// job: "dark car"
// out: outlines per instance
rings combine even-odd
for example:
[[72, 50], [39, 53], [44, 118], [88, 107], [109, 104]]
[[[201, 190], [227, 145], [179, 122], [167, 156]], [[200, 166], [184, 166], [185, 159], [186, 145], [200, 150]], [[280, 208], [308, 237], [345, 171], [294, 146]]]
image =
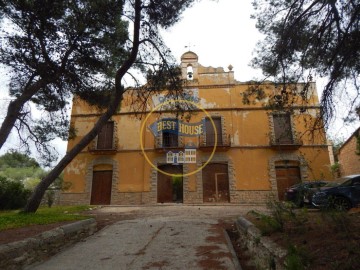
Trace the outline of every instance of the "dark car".
[[341, 178], [336, 183], [332, 183], [333, 186], [327, 185], [322, 187], [320, 191], [315, 193], [312, 198], [312, 204], [316, 207], [327, 207], [335, 208], [339, 210], [348, 210], [353, 207], [360, 205], [360, 174], [358, 175], [352, 175]]
[[285, 194], [285, 200], [290, 201], [292, 201], [295, 205], [299, 206], [299, 207], [304, 205], [304, 203], [309, 203], [307, 199], [307, 195], [310, 189], [317, 189], [321, 187], [326, 185], [328, 182], [324, 181], [306, 181], [294, 185], [286, 189]]

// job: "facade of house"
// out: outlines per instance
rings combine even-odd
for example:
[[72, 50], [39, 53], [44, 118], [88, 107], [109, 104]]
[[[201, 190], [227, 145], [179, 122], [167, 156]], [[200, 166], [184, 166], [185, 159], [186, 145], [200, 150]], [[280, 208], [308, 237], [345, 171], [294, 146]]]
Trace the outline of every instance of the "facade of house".
[[360, 134], [360, 128], [358, 128], [345, 142], [340, 148], [338, 151], [338, 160], [340, 164], [340, 174], [343, 176], [351, 175], [356, 174], [360, 174], [360, 138], [359, 140]]
[[[264, 203], [271, 193], [282, 200], [285, 189], [295, 183], [307, 180], [329, 179], [331, 175], [329, 168], [329, 156], [325, 133], [322, 128], [310, 133], [309, 125], [318, 119], [319, 107], [315, 83], [310, 83], [307, 88], [308, 103], [304, 105], [297, 98], [304, 91], [305, 84], [296, 84], [292, 89], [293, 97], [292, 109], [287, 111], [275, 110], [270, 105], [270, 97], [277, 97], [278, 87], [270, 82], [265, 84], [264, 89], [265, 97], [261, 100], [249, 98], [251, 102], [244, 102], [244, 98], [254, 82], [244, 83], [236, 81], [231, 65], [227, 72], [222, 68], [204, 67], [198, 61], [198, 55], [189, 51], [181, 56], [181, 66], [186, 96], [179, 102], [190, 106], [190, 111], [181, 116], [175, 114], [171, 109], [172, 98], [163, 94], [154, 95], [148, 103], [146, 112], [134, 112], [129, 98], [125, 97], [120, 109], [109, 121], [95, 140], [68, 165], [64, 173], [64, 180], [69, 188], [61, 194], [61, 204], [149, 204], [179, 202], [184, 204], [221, 203]], [[68, 149], [72, 148], [92, 127], [101, 113], [81, 100], [74, 98], [70, 125], [76, 130], [76, 136], [68, 141]]]

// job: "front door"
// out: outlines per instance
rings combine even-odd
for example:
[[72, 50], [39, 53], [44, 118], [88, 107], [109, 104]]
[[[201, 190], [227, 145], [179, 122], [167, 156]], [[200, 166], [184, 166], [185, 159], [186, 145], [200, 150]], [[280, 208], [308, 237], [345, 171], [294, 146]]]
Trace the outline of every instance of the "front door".
[[[166, 175], [158, 171], [157, 197], [157, 203], [171, 203], [175, 202], [182, 203], [183, 201], [183, 180], [182, 176], [174, 176]], [[177, 174], [182, 175], [183, 169], [181, 165], [159, 165], [159, 169], [170, 174]]]
[[90, 204], [93, 205], [109, 205], [111, 200], [112, 177], [112, 171], [94, 171], [93, 173], [93, 177], [91, 195], [91, 199]]
[[204, 168], [202, 172], [203, 188], [203, 202], [229, 202], [230, 200], [229, 188], [228, 171], [228, 165], [219, 163], [210, 163]]
[[286, 189], [293, 185], [294, 185], [301, 182], [300, 171], [299, 167], [297, 166], [277, 166], [276, 169], [276, 178], [277, 182], [278, 196], [279, 200], [284, 200], [284, 196]]

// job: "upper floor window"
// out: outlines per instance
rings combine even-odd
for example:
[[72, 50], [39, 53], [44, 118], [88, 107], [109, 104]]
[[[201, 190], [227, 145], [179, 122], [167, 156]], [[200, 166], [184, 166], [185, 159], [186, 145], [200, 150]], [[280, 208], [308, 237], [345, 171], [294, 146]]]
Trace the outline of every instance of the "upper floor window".
[[290, 114], [274, 114], [273, 116], [274, 130], [275, 139], [275, 143], [280, 144], [292, 144], [293, 142], [293, 134], [291, 124], [291, 119]]
[[162, 146], [165, 147], [178, 147], [178, 134], [172, 132], [164, 131], [163, 130], [162, 137]]
[[212, 122], [209, 117], [205, 119], [205, 124], [206, 140], [206, 144], [207, 146], [211, 146], [215, 145], [215, 131], [214, 127], [215, 125], [217, 136], [217, 145], [222, 145], [223, 143], [222, 138], [221, 119], [220, 117], [212, 117], [212, 119], [214, 123], [214, 125], [213, 126]]
[[102, 128], [99, 134], [98, 133], [97, 145], [97, 149], [101, 150], [102, 149], [111, 149], [113, 148], [114, 122], [107, 122]]

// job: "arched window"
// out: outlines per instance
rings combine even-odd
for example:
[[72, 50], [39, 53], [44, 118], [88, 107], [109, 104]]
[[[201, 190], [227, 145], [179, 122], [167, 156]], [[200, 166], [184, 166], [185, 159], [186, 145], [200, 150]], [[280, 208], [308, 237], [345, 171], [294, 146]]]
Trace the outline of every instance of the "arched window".
[[188, 65], [187, 68], [187, 80], [193, 80], [193, 67], [190, 65]]

